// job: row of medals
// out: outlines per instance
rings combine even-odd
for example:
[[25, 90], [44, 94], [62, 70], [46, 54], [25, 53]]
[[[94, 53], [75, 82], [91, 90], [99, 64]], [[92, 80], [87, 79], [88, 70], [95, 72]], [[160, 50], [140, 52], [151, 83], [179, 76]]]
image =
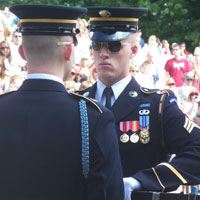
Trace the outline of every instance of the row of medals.
[[126, 143], [130, 140], [133, 143], [137, 143], [139, 141], [144, 144], [147, 144], [150, 140], [150, 134], [148, 130], [149, 129], [142, 129], [139, 134], [139, 136], [136, 132], [132, 132], [134, 133], [129, 137], [130, 136], [126, 133], [124, 133], [120, 136], [120, 140], [122, 143]]

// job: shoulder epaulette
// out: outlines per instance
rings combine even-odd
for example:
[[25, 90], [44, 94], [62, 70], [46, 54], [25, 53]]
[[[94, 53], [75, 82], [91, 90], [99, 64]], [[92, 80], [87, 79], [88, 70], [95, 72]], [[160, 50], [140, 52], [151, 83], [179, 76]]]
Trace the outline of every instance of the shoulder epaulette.
[[5, 93], [0, 95], [0, 97], [3, 97], [13, 93], [17, 91], [9, 91], [11, 92], [7, 92]]
[[89, 98], [85, 96], [83, 96], [79, 94], [72, 92], [70, 94], [75, 96], [76, 97], [81, 98], [79, 99], [83, 99], [95, 106], [102, 114], [103, 112], [102, 110], [97, 103], [95, 101], [97, 100], [90, 98]]
[[153, 89], [146, 88], [142, 87], [140, 87], [141, 92], [142, 92], [146, 94], [156, 94], [154, 93], [159, 94], [167, 94], [169, 97], [169, 92], [167, 90]]

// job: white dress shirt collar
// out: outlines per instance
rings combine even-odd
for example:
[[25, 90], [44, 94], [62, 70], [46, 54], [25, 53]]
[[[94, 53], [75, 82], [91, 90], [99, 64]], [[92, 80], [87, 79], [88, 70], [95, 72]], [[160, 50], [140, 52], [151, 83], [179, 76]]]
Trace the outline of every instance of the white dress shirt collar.
[[32, 73], [34, 74], [29, 74], [27, 75], [27, 79], [46, 79], [55, 81], [60, 83], [63, 84], [63, 81], [61, 80], [62, 79], [54, 75], [42, 73]]
[[[115, 104], [114, 103], [117, 99], [128, 84], [129, 83], [131, 79], [131, 75], [130, 74], [124, 78], [111, 86], [114, 95], [113, 96], [111, 99], [111, 105]], [[104, 105], [105, 105], [105, 98], [103, 94], [103, 92], [106, 87], [102, 81], [98, 79], [97, 82], [97, 88], [96, 92], [95, 97], [96, 100]]]

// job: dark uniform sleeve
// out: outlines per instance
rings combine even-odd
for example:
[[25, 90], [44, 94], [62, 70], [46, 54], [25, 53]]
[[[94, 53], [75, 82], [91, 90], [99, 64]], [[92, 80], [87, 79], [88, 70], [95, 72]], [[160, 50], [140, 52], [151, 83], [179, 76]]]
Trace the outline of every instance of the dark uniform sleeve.
[[166, 148], [170, 154], [177, 154], [171, 162], [163, 162], [149, 169], [142, 170], [132, 176], [140, 181], [142, 185], [142, 190], [155, 191], [170, 191], [176, 189], [179, 185], [188, 184], [192, 185], [200, 183], [200, 129], [191, 121], [182, 112], [178, 107], [174, 100], [175, 98], [172, 92], [169, 92], [169, 94], [165, 100], [164, 104], [163, 117], [163, 121], [164, 139]]
[[121, 164], [119, 154], [117, 135], [114, 122], [114, 117], [110, 111], [105, 110], [101, 115], [94, 129], [94, 137], [92, 143], [90, 147], [90, 154], [91, 158], [90, 169], [88, 176], [88, 200], [114, 200], [118, 199], [119, 200], [123, 200], [123, 178]]

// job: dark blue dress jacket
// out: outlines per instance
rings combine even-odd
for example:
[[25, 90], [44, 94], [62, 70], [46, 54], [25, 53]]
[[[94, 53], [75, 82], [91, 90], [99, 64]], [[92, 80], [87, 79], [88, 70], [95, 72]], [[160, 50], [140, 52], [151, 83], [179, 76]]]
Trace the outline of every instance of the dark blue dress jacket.
[[[112, 106], [111, 110], [114, 114], [117, 133], [119, 141], [120, 154], [124, 176], [127, 177], [132, 176], [141, 182], [142, 186], [142, 190], [153, 191], [168, 191], [176, 189], [178, 185], [187, 184], [195, 184], [200, 183], [200, 131], [198, 127], [186, 117], [186, 115], [178, 108], [174, 94], [170, 91], [151, 90], [146, 88], [141, 88], [139, 84], [133, 78]], [[97, 88], [95, 83], [92, 87], [78, 93], [86, 94], [90, 97], [95, 98], [96, 88]], [[162, 115], [162, 124], [158, 114], [162, 93], [166, 93], [166, 97], [162, 106], [163, 110]], [[166, 159], [169, 154], [176, 154], [176, 156], [171, 162], [167, 162]]]
[[[62, 84], [51, 80], [25, 80], [23, 84], [18, 91], [0, 96], [0, 199], [9, 200], [80, 200], [85, 199], [94, 200], [110, 200], [123, 199], [123, 188], [122, 173], [118, 148], [118, 143], [115, 130], [114, 121], [112, 113], [103, 107], [91, 101], [73, 94], [68, 94]], [[85, 99], [87, 103], [87, 108], [89, 128], [89, 154], [90, 168], [87, 179], [85, 179], [82, 172], [81, 156], [81, 127], [79, 103], [80, 99]]]

